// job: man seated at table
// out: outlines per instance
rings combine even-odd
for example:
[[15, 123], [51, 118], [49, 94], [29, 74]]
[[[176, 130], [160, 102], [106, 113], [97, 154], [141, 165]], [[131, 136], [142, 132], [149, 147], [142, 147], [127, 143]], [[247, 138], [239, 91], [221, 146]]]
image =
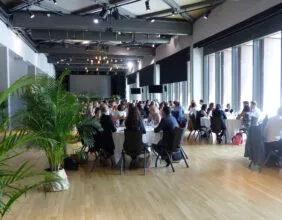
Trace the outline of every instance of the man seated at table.
[[228, 113], [232, 114], [233, 113], [233, 109], [232, 109], [230, 104], [227, 104], [226, 107], [225, 112]]
[[222, 133], [218, 134], [217, 139], [218, 143], [221, 143], [222, 139], [222, 136], [225, 134], [226, 130], [226, 126], [224, 120], [228, 119], [227, 118], [225, 112], [224, 113], [222, 109], [221, 111], [221, 107], [219, 103], [218, 105], [217, 103], [215, 111], [214, 109], [212, 113], [212, 114], [214, 118], [218, 118], [217, 117], [221, 119], [221, 132]]
[[[269, 118], [265, 128], [264, 131], [265, 145], [265, 149], [266, 157], [268, 154], [271, 150], [279, 145], [278, 141], [280, 140], [281, 142], [282, 123], [282, 107], [280, 107], [278, 111], [276, 116]], [[280, 151], [282, 151], [282, 147], [280, 143]]]
[[262, 113], [258, 107], [257, 109], [257, 105], [256, 101], [251, 101], [251, 114], [252, 120], [256, 120], [251, 124], [255, 125], [259, 122], [261, 121], [262, 117]]
[[163, 137], [161, 141], [156, 145], [154, 145], [152, 146], [155, 151], [167, 162], [167, 166], [171, 165], [170, 164], [169, 160], [166, 155], [163, 149], [165, 149], [169, 147], [173, 144], [174, 132], [175, 128], [179, 127], [179, 126], [176, 120], [171, 114], [171, 109], [167, 106], [166, 105], [163, 109], [162, 114], [162, 119], [160, 123], [157, 128], [154, 129], [154, 132], [159, 133], [157, 132], [163, 131]]

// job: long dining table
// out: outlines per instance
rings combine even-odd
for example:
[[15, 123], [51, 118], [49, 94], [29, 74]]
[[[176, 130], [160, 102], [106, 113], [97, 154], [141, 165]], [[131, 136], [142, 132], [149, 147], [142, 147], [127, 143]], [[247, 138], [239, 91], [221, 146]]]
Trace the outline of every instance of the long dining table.
[[[116, 164], [117, 163], [118, 163], [121, 158], [122, 154], [123, 147], [125, 136], [124, 138], [124, 133], [125, 127], [121, 127], [117, 128], [117, 130], [118, 131], [112, 134], [115, 147], [114, 154]], [[146, 126], [145, 128], [146, 130], [146, 134], [143, 134], [142, 137], [143, 143], [145, 143], [149, 145], [153, 144], [157, 144], [161, 139], [162, 137], [162, 133], [155, 133], [154, 131], [154, 127], [150, 126]]]

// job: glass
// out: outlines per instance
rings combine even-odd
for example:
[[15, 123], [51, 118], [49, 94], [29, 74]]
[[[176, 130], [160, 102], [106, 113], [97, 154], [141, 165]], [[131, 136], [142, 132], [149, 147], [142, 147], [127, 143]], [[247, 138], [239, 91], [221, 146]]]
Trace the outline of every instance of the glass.
[[211, 54], [208, 59], [209, 61], [209, 77], [208, 75], [209, 81], [209, 102], [215, 102], [215, 54]]
[[263, 105], [263, 111], [269, 116], [275, 116], [280, 105], [280, 101], [281, 95], [280, 91], [281, 85], [281, 32], [279, 32], [264, 38], [264, 58], [263, 62], [264, 70], [264, 77], [263, 82], [264, 82]]
[[240, 74], [241, 93], [241, 97], [240, 97], [242, 108], [243, 106], [242, 101], [251, 101], [253, 97], [253, 41], [252, 41], [242, 45], [241, 46], [241, 63], [240, 70], [241, 76]]

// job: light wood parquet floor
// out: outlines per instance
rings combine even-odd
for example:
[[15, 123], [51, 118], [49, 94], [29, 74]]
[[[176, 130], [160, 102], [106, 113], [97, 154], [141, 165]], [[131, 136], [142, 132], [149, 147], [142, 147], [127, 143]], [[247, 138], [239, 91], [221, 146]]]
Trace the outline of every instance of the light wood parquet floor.
[[85, 165], [76, 172], [68, 172], [71, 190], [57, 193], [43, 193], [36, 190], [29, 193], [18, 201], [5, 219], [10, 220], [105, 220], [117, 219], [121, 220], [126, 219], [130, 220], [141, 219], [163, 220], [167, 219], [176, 220], [191, 219], [195, 220], [216, 219], [225, 220], [229, 219], [236, 220], [282, 219], [282, 172], [276, 168], [267, 168], [260, 173], [248, 169], [248, 160], [243, 157], [244, 147], [233, 147], [229, 145], [191, 145], [185, 144], [185, 150], [189, 156], [189, 169], [182, 163], [175, 165], [176, 169], [174, 174], [169, 167], [149, 168], [145, 178], [141, 169], [131, 171], [126, 170], [123, 176], [119, 175], [119, 169], [99, 168], [93, 173], [90, 172], [91, 164]]

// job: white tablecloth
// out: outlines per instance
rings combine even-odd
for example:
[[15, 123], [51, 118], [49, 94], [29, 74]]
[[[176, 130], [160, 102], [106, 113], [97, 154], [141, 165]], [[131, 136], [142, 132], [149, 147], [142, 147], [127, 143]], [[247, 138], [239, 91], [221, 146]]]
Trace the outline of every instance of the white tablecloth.
[[[124, 127], [122, 127], [117, 129], [117, 132], [113, 133], [113, 140], [115, 145], [115, 149], [114, 153], [116, 164], [120, 160], [124, 142]], [[154, 128], [152, 127], [146, 127], [146, 134], [144, 134], [142, 135], [143, 143], [149, 144], [156, 144], [160, 141], [162, 137], [162, 133], [154, 133]]]
[[[232, 137], [240, 130], [241, 126], [241, 120], [232, 119], [228, 118], [230, 119], [225, 120], [226, 127], [226, 131], [227, 143], [231, 143], [232, 141]], [[203, 126], [207, 126], [205, 127], [210, 128], [211, 122], [210, 123], [210, 118], [202, 117], [201, 120], [201, 125]]]

